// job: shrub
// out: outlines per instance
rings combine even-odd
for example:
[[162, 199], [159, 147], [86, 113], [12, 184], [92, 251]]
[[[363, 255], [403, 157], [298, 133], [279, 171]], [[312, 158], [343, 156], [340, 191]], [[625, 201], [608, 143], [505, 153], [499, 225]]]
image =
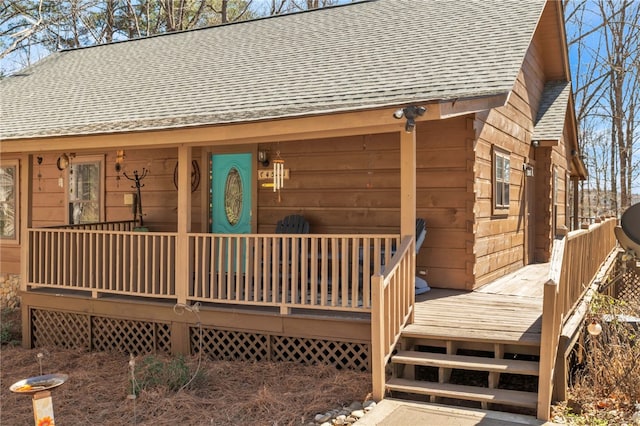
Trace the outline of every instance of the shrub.
[[15, 345], [20, 343], [21, 335], [20, 310], [13, 308], [3, 308], [0, 312], [0, 345]]
[[628, 320], [635, 318], [640, 318], [640, 309], [622, 301], [605, 295], [599, 295], [593, 299], [589, 321], [593, 320], [599, 323], [602, 328], [601, 334], [597, 336], [586, 335], [585, 348], [586, 355], [584, 361], [583, 369], [576, 379], [573, 392], [576, 397], [582, 394], [586, 397], [589, 393], [592, 401], [608, 401], [612, 404], [623, 407], [631, 407], [636, 401], [640, 401], [640, 363], [636, 360], [640, 359], [640, 351], [638, 323]]
[[139, 366], [136, 366], [134, 374], [135, 380], [131, 386], [137, 396], [143, 390], [148, 390], [157, 387], [163, 387], [171, 391], [176, 392], [187, 386], [192, 388], [203, 381], [203, 376], [202, 372], [196, 369], [192, 372], [184, 356], [179, 355], [168, 358], [152, 355], [147, 355], [142, 360]]

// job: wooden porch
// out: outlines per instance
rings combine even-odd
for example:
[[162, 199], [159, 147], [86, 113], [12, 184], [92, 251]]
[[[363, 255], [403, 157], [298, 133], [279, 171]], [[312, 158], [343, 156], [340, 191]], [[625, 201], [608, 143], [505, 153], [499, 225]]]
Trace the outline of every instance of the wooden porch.
[[417, 337], [425, 339], [444, 339], [471, 342], [485, 342], [539, 347], [540, 343], [544, 283], [549, 279], [549, 263], [527, 265], [521, 269], [471, 292], [467, 292], [445, 289], [433, 289], [429, 292], [416, 297], [414, 322], [406, 326], [403, 332], [403, 337]]
[[[536, 410], [540, 419], [548, 416], [561, 331], [591, 285], [592, 280], [615, 245], [613, 218], [557, 240], [551, 263], [527, 266], [471, 292], [435, 288], [421, 296], [414, 296], [415, 238], [395, 235], [344, 235], [322, 234], [300, 235], [255, 234], [244, 235], [153, 233], [118, 229], [29, 229], [28, 280], [23, 287], [24, 346], [56, 344], [77, 345], [91, 349], [112, 349], [139, 352], [159, 350], [194, 354], [203, 351], [218, 358], [264, 359], [330, 363], [341, 367], [366, 369], [372, 371], [374, 398], [380, 399], [388, 392], [418, 393], [436, 399], [441, 397], [478, 401], [483, 405], [504, 404]], [[502, 374], [528, 375], [538, 381], [538, 392], [523, 392], [499, 388]], [[483, 387], [454, 384], [448, 382], [454, 369], [486, 372], [488, 381]], [[437, 382], [415, 381], [416, 366], [437, 368]], [[174, 263], [182, 246], [187, 248], [188, 263]], [[190, 317], [176, 318], [177, 311], [195, 313]], [[480, 357], [464, 351], [485, 352]], [[390, 366], [394, 377], [384, 377]], [[126, 348], [113, 346], [115, 340]]]

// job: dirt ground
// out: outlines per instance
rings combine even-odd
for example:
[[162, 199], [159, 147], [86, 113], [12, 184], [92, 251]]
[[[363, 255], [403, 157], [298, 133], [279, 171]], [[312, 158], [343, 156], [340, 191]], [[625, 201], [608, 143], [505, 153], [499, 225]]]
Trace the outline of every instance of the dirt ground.
[[[8, 389], [13, 383], [26, 378], [40, 375], [40, 361], [43, 374], [63, 373], [69, 376], [67, 382], [52, 391], [53, 404], [56, 424], [65, 425], [227, 425], [232, 424], [255, 425], [298, 425], [311, 423], [315, 415], [353, 402], [366, 400], [371, 389], [370, 375], [366, 373], [342, 370], [327, 366], [307, 366], [289, 363], [214, 361], [203, 358], [198, 366], [198, 358], [171, 359], [158, 356], [138, 357], [134, 359], [133, 370], [138, 398], [130, 399], [133, 392], [130, 357], [119, 353], [89, 352], [56, 348], [41, 348], [26, 350], [17, 346], [3, 344], [0, 349], [0, 425], [34, 425], [31, 396], [12, 392]], [[185, 389], [179, 388], [191, 380]]]

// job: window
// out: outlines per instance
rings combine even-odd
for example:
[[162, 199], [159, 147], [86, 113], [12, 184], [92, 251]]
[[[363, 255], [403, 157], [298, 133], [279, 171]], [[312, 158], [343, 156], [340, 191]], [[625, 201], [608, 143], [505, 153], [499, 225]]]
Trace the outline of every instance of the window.
[[91, 223], [100, 222], [102, 219], [102, 181], [101, 177], [102, 163], [101, 159], [87, 157], [85, 158], [77, 157], [69, 167], [68, 177], [69, 187], [68, 193], [69, 205], [69, 224]]
[[18, 183], [19, 179], [18, 172], [18, 160], [13, 161], [6, 161], [0, 164], [0, 240], [4, 242], [11, 241], [17, 242], [19, 225], [18, 218]]
[[494, 148], [493, 157], [493, 185], [494, 209], [497, 210], [496, 214], [507, 214], [510, 202], [509, 192], [510, 190], [510, 153]]

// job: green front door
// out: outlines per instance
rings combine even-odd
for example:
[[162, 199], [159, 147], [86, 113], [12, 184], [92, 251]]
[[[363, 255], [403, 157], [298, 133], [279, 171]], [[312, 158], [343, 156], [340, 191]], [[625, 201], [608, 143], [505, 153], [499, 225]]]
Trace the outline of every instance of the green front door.
[[218, 154], [212, 155], [212, 198], [211, 211], [212, 221], [211, 233], [251, 233], [251, 198], [252, 188], [251, 184], [252, 166], [252, 156], [249, 152], [240, 154]]

